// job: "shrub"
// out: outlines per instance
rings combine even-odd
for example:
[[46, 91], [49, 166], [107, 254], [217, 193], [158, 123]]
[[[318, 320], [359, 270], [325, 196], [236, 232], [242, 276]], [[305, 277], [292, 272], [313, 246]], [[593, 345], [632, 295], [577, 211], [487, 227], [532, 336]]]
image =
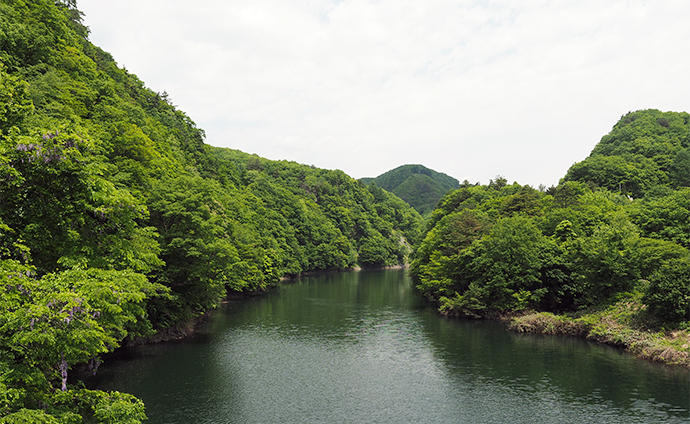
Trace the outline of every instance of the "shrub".
[[650, 277], [649, 284], [649, 288], [642, 301], [648, 305], [647, 309], [650, 314], [666, 322], [673, 323], [678, 323], [690, 321], [690, 261], [686, 260], [678, 260], [663, 266], [658, 271]]

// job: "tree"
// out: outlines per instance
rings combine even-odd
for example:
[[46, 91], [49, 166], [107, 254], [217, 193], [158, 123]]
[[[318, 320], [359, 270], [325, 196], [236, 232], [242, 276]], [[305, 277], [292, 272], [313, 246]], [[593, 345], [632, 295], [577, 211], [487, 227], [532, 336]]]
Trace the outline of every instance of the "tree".
[[577, 302], [578, 306], [586, 306], [606, 301], [616, 293], [629, 291], [634, 288], [641, 276], [640, 263], [637, 248], [640, 238], [638, 229], [630, 222], [624, 213], [616, 213], [610, 223], [602, 224], [596, 228], [593, 234], [588, 237], [579, 237], [570, 245], [566, 254], [569, 267], [572, 271], [572, 277], [576, 282], [576, 290]]
[[0, 62], [0, 138], [8, 135], [13, 130], [18, 131], [24, 121], [34, 110], [34, 106], [29, 97], [28, 90], [29, 86], [27, 82], [22, 80], [15, 76], [6, 73], [4, 65]]
[[690, 148], [686, 148], [678, 152], [670, 166], [669, 174], [671, 179], [672, 185], [675, 187], [690, 187]]
[[241, 289], [247, 281], [236, 281], [233, 277], [233, 266], [240, 261], [238, 250], [231, 242], [231, 223], [225, 209], [225, 195], [220, 184], [212, 180], [208, 180], [198, 177], [183, 176], [173, 179], [160, 181], [152, 188], [148, 206], [151, 211], [151, 223], [159, 229], [161, 236], [161, 258], [168, 265], [155, 276], [157, 281], [171, 288], [177, 294], [181, 309], [176, 312], [181, 317], [197, 314], [209, 308], [215, 307], [226, 294], [226, 287], [232, 280], [237, 284], [233, 289]]
[[59, 375], [62, 391], [66, 390], [67, 372], [72, 365], [98, 359], [99, 355], [113, 350], [127, 336], [152, 334], [152, 328], [146, 318], [145, 299], [165, 293], [164, 287], [149, 282], [144, 275], [128, 271], [110, 271], [97, 269], [65, 271], [57, 274], [49, 274], [38, 280], [34, 278], [32, 269], [14, 264], [15, 272], [5, 272], [3, 276], [7, 291], [2, 295], [3, 310], [8, 311], [4, 316], [0, 330], [27, 364], [43, 371], [49, 382]]
[[568, 171], [563, 180], [568, 181], [575, 181], [592, 184], [613, 191], [617, 191], [635, 198], [641, 198], [652, 187], [668, 183], [668, 176], [653, 160], [640, 155], [618, 156], [606, 156], [599, 154], [593, 154], [584, 161], [574, 164]]
[[649, 313], [664, 322], [673, 323], [679, 323], [681, 322], [690, 323], [690, 262], [686, 259], [674, 261], [663, 266], [649, 278], [649, 287], [643, 298], [643, 302], [647, 304]]
[[5, 177], [0, 180], [0, 188], [3, 194], [0, 198], [0, 218], [14, 230], [14, 236], [31, 247], [33, 261], [40, 273], [47, 273], [59, 267], [94, 267], [120, 269], [131, 269], [148, 272], [162, 265], [157, 255], [159, 250], [154, 227], [142, 227], [141, 223], [148, 215], [148, 209], [126, 189], [118, 187], [103, 177], [104, 164], [92, 156], [93, 143], [79, 136], [77, 129], [66, 127], [60, 131], [48, 132], [39, 137], [35, 136], [8, 137], [1, 142], [5, 150], [7, 167], [0, 171]]
[[631, 205], [630, 212], [631, 220], [642, 230], [642, 234], [648, 237], [672, 241], [690, 249], [690, 188], [685, 188], [680, 190], [672, 191], [668, 195], [646, 199]]
[[[8, 415], [3, 422], [22, 422], [27, 419], [43, 420], [47, 422], [80, 422], [85, 414], [104, 417], [103, 422], [140, 422], [143, 416], [143, 404], [131, 395], [113, 396], [102, 392], [82, 391], [79, 396], [67, 383], [69, 370], [75, 365], [88, 362], [97, 367], [100, 355], [112, 351], [127, 337], [151, 334], [152, 329], [146, 317], [145, 304], [149, 298], [166, 294], [165, 288], [149, 282], [145, 276], [131, 271], [104, 270], [98, 269], [72, 270], [46, 275], [38, 279], [33, 267], [10, 260], [1, 260], [0, 265], [0, 309], [3, 313], [0, 317], [0, 413]], [[107, 419], [118, 414], [123, 421]], [[130, 407], [117, 406], [118, 402], [124, 402]]]

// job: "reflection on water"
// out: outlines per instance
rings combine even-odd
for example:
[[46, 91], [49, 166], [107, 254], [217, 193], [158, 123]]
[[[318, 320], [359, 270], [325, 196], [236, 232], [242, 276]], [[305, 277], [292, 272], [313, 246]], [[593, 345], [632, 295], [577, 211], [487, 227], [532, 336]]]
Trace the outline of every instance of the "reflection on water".
[[688, 423], [690, 404], [690, 372], [641, 361], [619, 351], [573, 338], [509, 333], [500, 322], [447, 320], [423, 303], [404, 270], [354, 272], [305, 277], [258, 298], [226, 304], [200, 336], [186, 342], [146, 346], [126, 351], [119, 360], [111, 360], [92, 384], [98, 388], [131, 392], [144, 400], [151, 423], [403, 423]]

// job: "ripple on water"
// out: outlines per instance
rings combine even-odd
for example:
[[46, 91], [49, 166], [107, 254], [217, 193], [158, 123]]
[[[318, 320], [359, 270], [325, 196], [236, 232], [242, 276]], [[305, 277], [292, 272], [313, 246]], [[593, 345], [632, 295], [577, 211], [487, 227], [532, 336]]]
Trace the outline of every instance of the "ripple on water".
[[638, 361], [618, 351], [574, 339], [508, 333], [500, 323], [447, 320], [424, 306], [404, 272], [393, 271], [359, 272], [309, 278], [283, 287], [263, 298], [228, 305], [209, 326], [210, 332], [196, 342], [141, 348], [137, 358], [108, 365], [100, 387], [132, 392], [144, 399], [152, 423], [573, 423], [687, 423], [690, 400], [689, 374], [686, 370], [671, 372], [666, 368]]

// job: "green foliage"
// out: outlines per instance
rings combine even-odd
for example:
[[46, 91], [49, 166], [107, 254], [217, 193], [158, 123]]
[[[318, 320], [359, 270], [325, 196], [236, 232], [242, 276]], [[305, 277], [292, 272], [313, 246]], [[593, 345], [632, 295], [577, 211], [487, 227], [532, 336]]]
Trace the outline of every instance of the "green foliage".
[[49, 382], [56, 377], [54, 364], [60, 364], [62, 387], [65, 391], [67, 371], [71, 365], [87, 361], [112, 350], [127, 336], [151, 334], [152, 329], [146, 320], [145, 298], [165, 292], [164, 287], [149, 283], [145, 276], [129, 271], [109, 271], [97, 269], [73, 270], [47, 275], [40, 279], [33, 278], [34, 272], [28, 267], [5, 261], [5, 268], [0, 276], [4, 289], [0, 301], [5, 312], [1, 322], [0, 331], [17, 359], [28, 366], [43, 370]]
[[587, 160], [573, 165], [565, 176], [566, 180], [592, 183], [598, 186], [628, 194], [635, 198], [643, 197], [646, 192], [654, 187], [668, 182], [668, 176], [652, 159], [639, 155], [615, 156], [604, 156], [600, 154], [592, 154]]
[[670, 184], [676, 187], [688, 186], [688, 149], [690, 145], [690, 117], [687, 113], [663, 112], [656, 110], [643, 110], [630, 113], [622, 117], [609, 134], [603, 137], [587, 159], [572, 166], [564, 177], [564, 181], [578, 181], [585, 182], [614, 191], [619, 191], [635, 198], [644, 197], [648, 191], [657, 186]]
[[[204, 171], [218, 175], [228, 170], [239, 173], [238, 190], [247, 190], [263, 202], [260, 206], [267, 208], [266, 219], [277, 219], [281, 221], [266, 225], [267, 231], [284, 226], [285, 232], [275, 237], [289, 254], [300, 259], [300, 269], [296, 272], [317, 269], [341, 269], [357, 265], [365, 267], [405, 264], [410, 250], [409, 245], [419, 238], [422, 219], [411, 207], [395, 196], [377, 187], [367, 187], [339, 171], [324, 170], [285, 161], [271, 161], [229, 149], [212, 148], [216, 162]], [[293, 273], [294, 265], [286, 264], [287, 273]]]
[[28, 83], [14, 76], [10, 75], [5, 72], [4, 67], [0, 61], [0, 138], [9, 134], [13, 128], [17, 129], [33, 111], [34, 107], [28, 95]]
[[598, 226], [590, 237], [577, 238], [568, 244], [565, 256], [568, 266], [572, 273], [572, 277], [576, 282], [576, 303], [582, 306], [597, 303], [609, 298], [616, 293], [631, 290], [641, 276], [639, 267], [637, 252], [635, 248], [639, 237], [637, 230], [629, 221], [625, 215], [616, 214], [609, 223]]
[[690, 261], [686, 258], [667, 263], [651, 276], [649, 280], [649, 287], [643, 299], [648, 306], [648, 312], [666, 322], [671, 323], [687, 322], [690, 321]]
[[677, 188], [684, 187], [690, 187], [690, 148], [685, 148], [685, 149], [678, 151], [669, 167], [669, 176], [672, 186]]
[[64, 392], [57, 396], [55, 400], [61, 404], [70, 405], [76, 405], [84, 422], [88, 422], [108, 424], [138, 424], [146, 420], [147, 418], [144, 412], [144, 406], [143, 402], [132, 395], [115, 391], [111, 392], [94, 391], [81, 389]]
[[457, 313], [468, 315], [477, 315], [480, 310], [490, 309], [500, 311], [517, 310], [538, 305], [548, 289], [541, 286], [542, 274], [549, 263], [550, 256], [556, 248], [548, 238], [544, 237], [534, 224], [526, 217], [519, 215], [499, 220], [488, 234], [475, 242], [453, 261], [451, 257], [451, 263], [458, 268], [451, 274], [461, 283], [455, 287], [459, 289], [455, 298], [444, 306], [447, 313], [453, 310]]
[[375, 185], [393, 193], [409, 204], [421, 214], [425, 216], [429, 215], [443, 195], [449, 191], [459, 187], [459, 181], [445, 174], [437, 172], [420, 165], [403, 165], [374, 178], [362, 179], [368, 186]]
[[[151, 223], [159, 229], [161, 236], [161, 257], [167, 265], [154, 276], [156, 280], [172, 288], [176, 296], [169, 306], [174, 310], [164, 312], [175, 316], [166, 318], [158, 315], [157, 319], [172, 322], [198, 314], [216, 306], [225, 297], [227, 290], [248, 291], [264, 289], [279, 278], [283, 270], [281, 260], [286, 255], [281, 250], [278, 243], [271, 244], [272, 239], [258, 230], [267, 229], [256, 214], [247, 211], [248, 205], [242, 201], [245, 196], [248, 202], [261, 202], [249, 194], [225, 189], [216, 181], [190, 176], [183, 176], [178, 178], [161, 180], [152, 188], [149, 200]], [[278, 227], [272, 230], [277, 232], [282, 226], [277, 222]]]
[[[528, 308], [558, 312], [575, 310], [609, 302], [619, 294], [649, 287], [645, 280], [657, 281], [660, 267], [687, 260], [689, 253], [678, 241], [684, 241], [684, 204], [688, 199], [687, 190], [655, 189], [645, 199], [633, 201], [619, 194], [601, 190], [593, 191], [586, 184], [568, 181], [545, 192], [539, 192], [526, 187], [498, 182], [485, 186], [465, 186], [446, 195], [430, 218], [426, 235], [415, 251], [415, 257], [410, 269], [424, 295], [438, 302], [442, 313], [476, 317]], [[651, 314], [662, 317], [661, 308], [650, 308]]]
[[0, 199], [0, 218], [13, 229], [16, 237], [31, 246], [33, 261], [41, 273], [49, 272], [59, 266], [89, 266], [120, 269], [130, 268], [147, 272], [162, 265], [158, 258], [155, 229], [140, 224], [148, 217], [148, 210], [126, 189], [119, 189], [103, 177], [102, 166], [90, 153], [90, 143], [84, 140], [75, 132], [57, 130], [39, 137], [33, 136], [8, 137], [0, 142], [6, 165], [0, 172], [4, 177], [0, 182], [3, 195]]
[[7, 414], [0, 418], [0, 423], [6, 424], [25, 423], [41, 423], [50, 424], [54, 423], [67, 424], [91, 423], [128, 424], [139, 424], [147, 419], [142, 401], [131, 395], [118, 392], [106, 392], [81, 389], [73, 389], [65, 391], [57, 392], [46, 397], [41, 409], [34, 409], [22, 408]]
[[41, 410], [22, 409], [17, 412], [15, 412], [4, 417], [0, 418], [0, 423], [5, 424], [59, 424], [64, 421]]
[[660, 196], [648, 196], [640, 202], [636, 202], [630, 209], [631, 220], [642, 230], [644, 236], [671, 241], [690, 249], [690, 188], [673, 191], [668, 191]]
[[94, 361], [129, 337], [151, 335], [156, 329], [177, 325], [218, 305], [229, 292], [253, 292], [267, 289], [285, 276], [310, 271], [404, 264], [420, 232], [422, 217], [400, 199], [384, 190], [372, 191], [340, 171], [330, 171], [283, 161], [271, 161], [228, 149], [211, 148], [203, 143], [204, 134], [189, 117], [174, 107], [167, 94], [150, 91], [137, 77], [118, 67], [111, 56], [90, 43], [74, 1], [0, 1], [0, 281], [0, 414], [5, 422], [139, 422], [144, 419], [142, 402], [127, 395], [77, 390], [66, 384], [69, 369]]
[[[639, 291], [643, 293], [651, 317], [683, 326], [688, 322], [685, 273], [688, 267], [690, 193], [685, 186], [690, 118], [688, 114], [647, 110], [626, 115], [595, 148], [590, 157], [572, 167], [559, 186], [543, 191], [508, 183], [500, 176], [485, 186], [466, 184], [442, 198], [428, 221], [426, 235], [416, 249], [411, 271], [418, 281], [418, 288], [428, 297], [438, 302], [441, 311], [448, 314], [478, 316], [527, 308], [561, 312], [608, 304], [624, 293]], [[457, 224], [470, 217], [483, 216], [481, 228], [491, 230], [476, 237], [466, 237], [473, 232]]]
[[[144, 275], [128, 271], [104, 270], [100, 269], [72, 270], [46, 275], [38, 279], [32, 267], [10, 260], [1, 260], [0, 265], [0, 310], [4, 311], [0, 318], [0, 411], [7, 422], [25, 422], [21, 420], [44, 420], [48, 422], [78, 422], [85, 407], [100, 409], [99, 402], [90, 403], [76, 395], [67, 405], [65, 399], [75, 392], [67, 384], [68, 372], [75, 364], [90, 362], [94, 365], [100, 362], [99, 355], [112, 351], [127, 337], [152, 334], [152, 329], [146, 317], [146, 302], [148, 298], [166, 294], [166, 288], [150, 283]], [[119, 415], [135, 417], [143, 415], [143, 408], [135, 406]], [[130, 402], [141, 402], [130, 396]], [[40, 405], [45, 411], [36, 411]]]

